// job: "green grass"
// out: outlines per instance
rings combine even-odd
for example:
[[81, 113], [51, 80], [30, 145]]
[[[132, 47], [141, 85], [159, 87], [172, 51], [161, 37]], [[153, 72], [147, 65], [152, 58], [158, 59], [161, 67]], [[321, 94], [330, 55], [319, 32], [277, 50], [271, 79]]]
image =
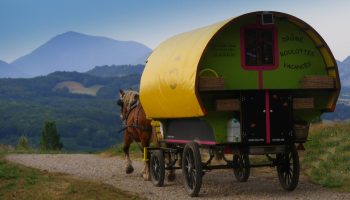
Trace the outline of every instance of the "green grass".
[[[99, 153], [105, 156], [124, 156], [123, 145], [124, 144], [118, 144], [108, 149], [104, 150], [100, 152]], [[143, 155], [141, 151], [139, 146], [138, 146], [135, 142], [130, 145], [129, 152], [130, 155], [133, 156], [135, 155], [135, 157], [139, 156], [139, 157]]]
[[141, 199], [141, 198], [132, 194], [117, 189], [110, 185], [80, 180], [67, 175], [52, 173], [48, 173], [48, 172], [30, 168], [15, 164], [10, 163], [3, 158], [7, 153], [0, 148], [0, 199], [34, 200], [57, 200], [61, 199], [70, 200], [83, 200], [81, 199], [94, 200], [131, 199]]
[[313, 126], [310, 132], [309, 139], [312, 140], [305, 144], [306, 150], [303, 160], [303, 165], [306, 173], [312, 182], [319, 184], [325, 187], [338, 189], [337, 190], [350, 192], [350, 123], [334, 123], [326, 125], [322, 124]]

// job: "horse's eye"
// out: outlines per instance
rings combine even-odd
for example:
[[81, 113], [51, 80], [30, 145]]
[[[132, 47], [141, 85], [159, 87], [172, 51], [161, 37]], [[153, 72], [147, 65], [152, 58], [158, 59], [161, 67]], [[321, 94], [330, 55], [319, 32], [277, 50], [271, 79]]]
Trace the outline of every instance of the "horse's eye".
[[117, 102], [117, 105], [122, 106], [123, 103], [120, 98]]

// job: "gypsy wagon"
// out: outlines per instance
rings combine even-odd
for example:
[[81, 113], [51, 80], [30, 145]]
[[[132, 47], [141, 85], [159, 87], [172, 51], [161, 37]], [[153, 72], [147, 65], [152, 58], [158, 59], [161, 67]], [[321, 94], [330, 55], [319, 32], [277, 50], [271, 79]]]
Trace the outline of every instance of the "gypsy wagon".
[[[300, 167], [296, 144], [306, 143], [310, 122], [325, 112], [334, 112], [340, 89], [340, 81], [336, 62], [328, 46], [319, 34], [309, 25], [300, 19], [284, 13], [266, 11], [249, 13], [208, 26], [174, 36], [159, 45], [149, 57], [141, 79], [140, 90], [140, 100], [148, 118], [153, 119], [154, 132], [161, 136], [160, 146], [145, 149], [145, 157], [150, 159], [151, 178], [156, 186], [163, 186], [165, 170], [182, 169], [186, 189], [190, 196], [198, 196], [204, 172], [214, 169], [232, 168], [238, 181], [247, 181], [250, 168], [268, 166], [276, 167], [281, 186], [286, 190], [294, 190], [298, 184]], [[250, 164], [249, 155], [265, 155], [268, 162]], [[227, 164], [216, 165], [211, 162], [215, 154], [222, 155]], [[209, 155], [206, 159], [202, 159], [200, 149], [208, 149]], [[180, 165], [175, 164], [180, 159]], [[228, 153], [233, 156], [228, 158]], [[165, 161], [165, 156], [169, 161]]]

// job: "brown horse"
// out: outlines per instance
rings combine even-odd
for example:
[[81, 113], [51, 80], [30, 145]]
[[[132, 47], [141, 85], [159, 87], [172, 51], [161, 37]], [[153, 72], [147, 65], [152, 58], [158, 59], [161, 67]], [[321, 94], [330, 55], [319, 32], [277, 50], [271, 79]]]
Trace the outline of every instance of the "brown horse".
[[[125, 154], [126, 164], [125, 169], [127, 174], [133, 173], [133, 169], [129, 154], [129, 148], [131, 143], [135, 141], [141, 144], [140, 148], [149, 147], [152, 137], [152, 130], [151, 121], [146, 118], [146, 115], [139, 100], [139, 96], [138, 92], [131, 90], [120, 90], [120, 98], [117, 103], [121, 108], [121, 118], [125, 127], [124, 138], [124, 145], [123, 150]], [[142, 171], [143, 178], [146, 180], [150, 179], [149, 169], [149, 165], [148, 161], [145, 161], [143, 170]], [[174, 181], [175, 177], [175, 170], [168, 170], [166, 176], [169, 181]], [[166, 159], [170, 164], [170, 155], [166, 155]], [[152, 142], [158, 142], [157, 140]]]
[[[121, 108], [121, 114], [120, 116], [122, 120], [125, 127], [124, 138], [124, 143], [123, 150], [125, 154], [126, 165], [125, 168], [127, 174], [131, 174], [134, 170], [129, 154], [129, 148], [131, 143], [134, 142], [141, 143], [140, 148], [148, 147], [150, 144], [152, 133], [151, 121], [147, 119], [145, 113], [139, 100], [139, 96], [138, 92], [130, 90], [120, 90], [120, 99], [118, 100], [118, 104]], [[146, 181], [150, 179], [149, 172], [149, 166], [147, 161], [145, 161], [145, 165], [142, 172], [143, 177]]]

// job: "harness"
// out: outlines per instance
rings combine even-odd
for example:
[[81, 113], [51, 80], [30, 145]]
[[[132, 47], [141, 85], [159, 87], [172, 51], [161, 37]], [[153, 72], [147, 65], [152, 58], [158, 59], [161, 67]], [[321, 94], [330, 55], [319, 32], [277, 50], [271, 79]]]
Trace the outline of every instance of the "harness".
[[[122, 129], [118, 131], [118, 133], [122, 132], [128, 128], [130, 127], [135, 129], [139, 129], [140, 131], [144, 131], [151, 132], [152, 130], [153, 129], [148, 129], [143, 127], [139, 127], [138, 124], [139, 119], [139, 115], [141, 108], [141, 106], [139, 106], [139, 99], [132, 104], [126, 113], [125, 116], [121, 116], [123, 117], [123, 127]], [[131, 112], [135, 109], [136, 107], [137, 109], [137, 115], [136, 119], [131, 125], [127, 126], [127, 121]], [[130, 136], [137, 144], [141, 151], [142, 153], [143, 151], [143, 149], [139, 143], [135, 141], [138, 139], [131, 134]]]

